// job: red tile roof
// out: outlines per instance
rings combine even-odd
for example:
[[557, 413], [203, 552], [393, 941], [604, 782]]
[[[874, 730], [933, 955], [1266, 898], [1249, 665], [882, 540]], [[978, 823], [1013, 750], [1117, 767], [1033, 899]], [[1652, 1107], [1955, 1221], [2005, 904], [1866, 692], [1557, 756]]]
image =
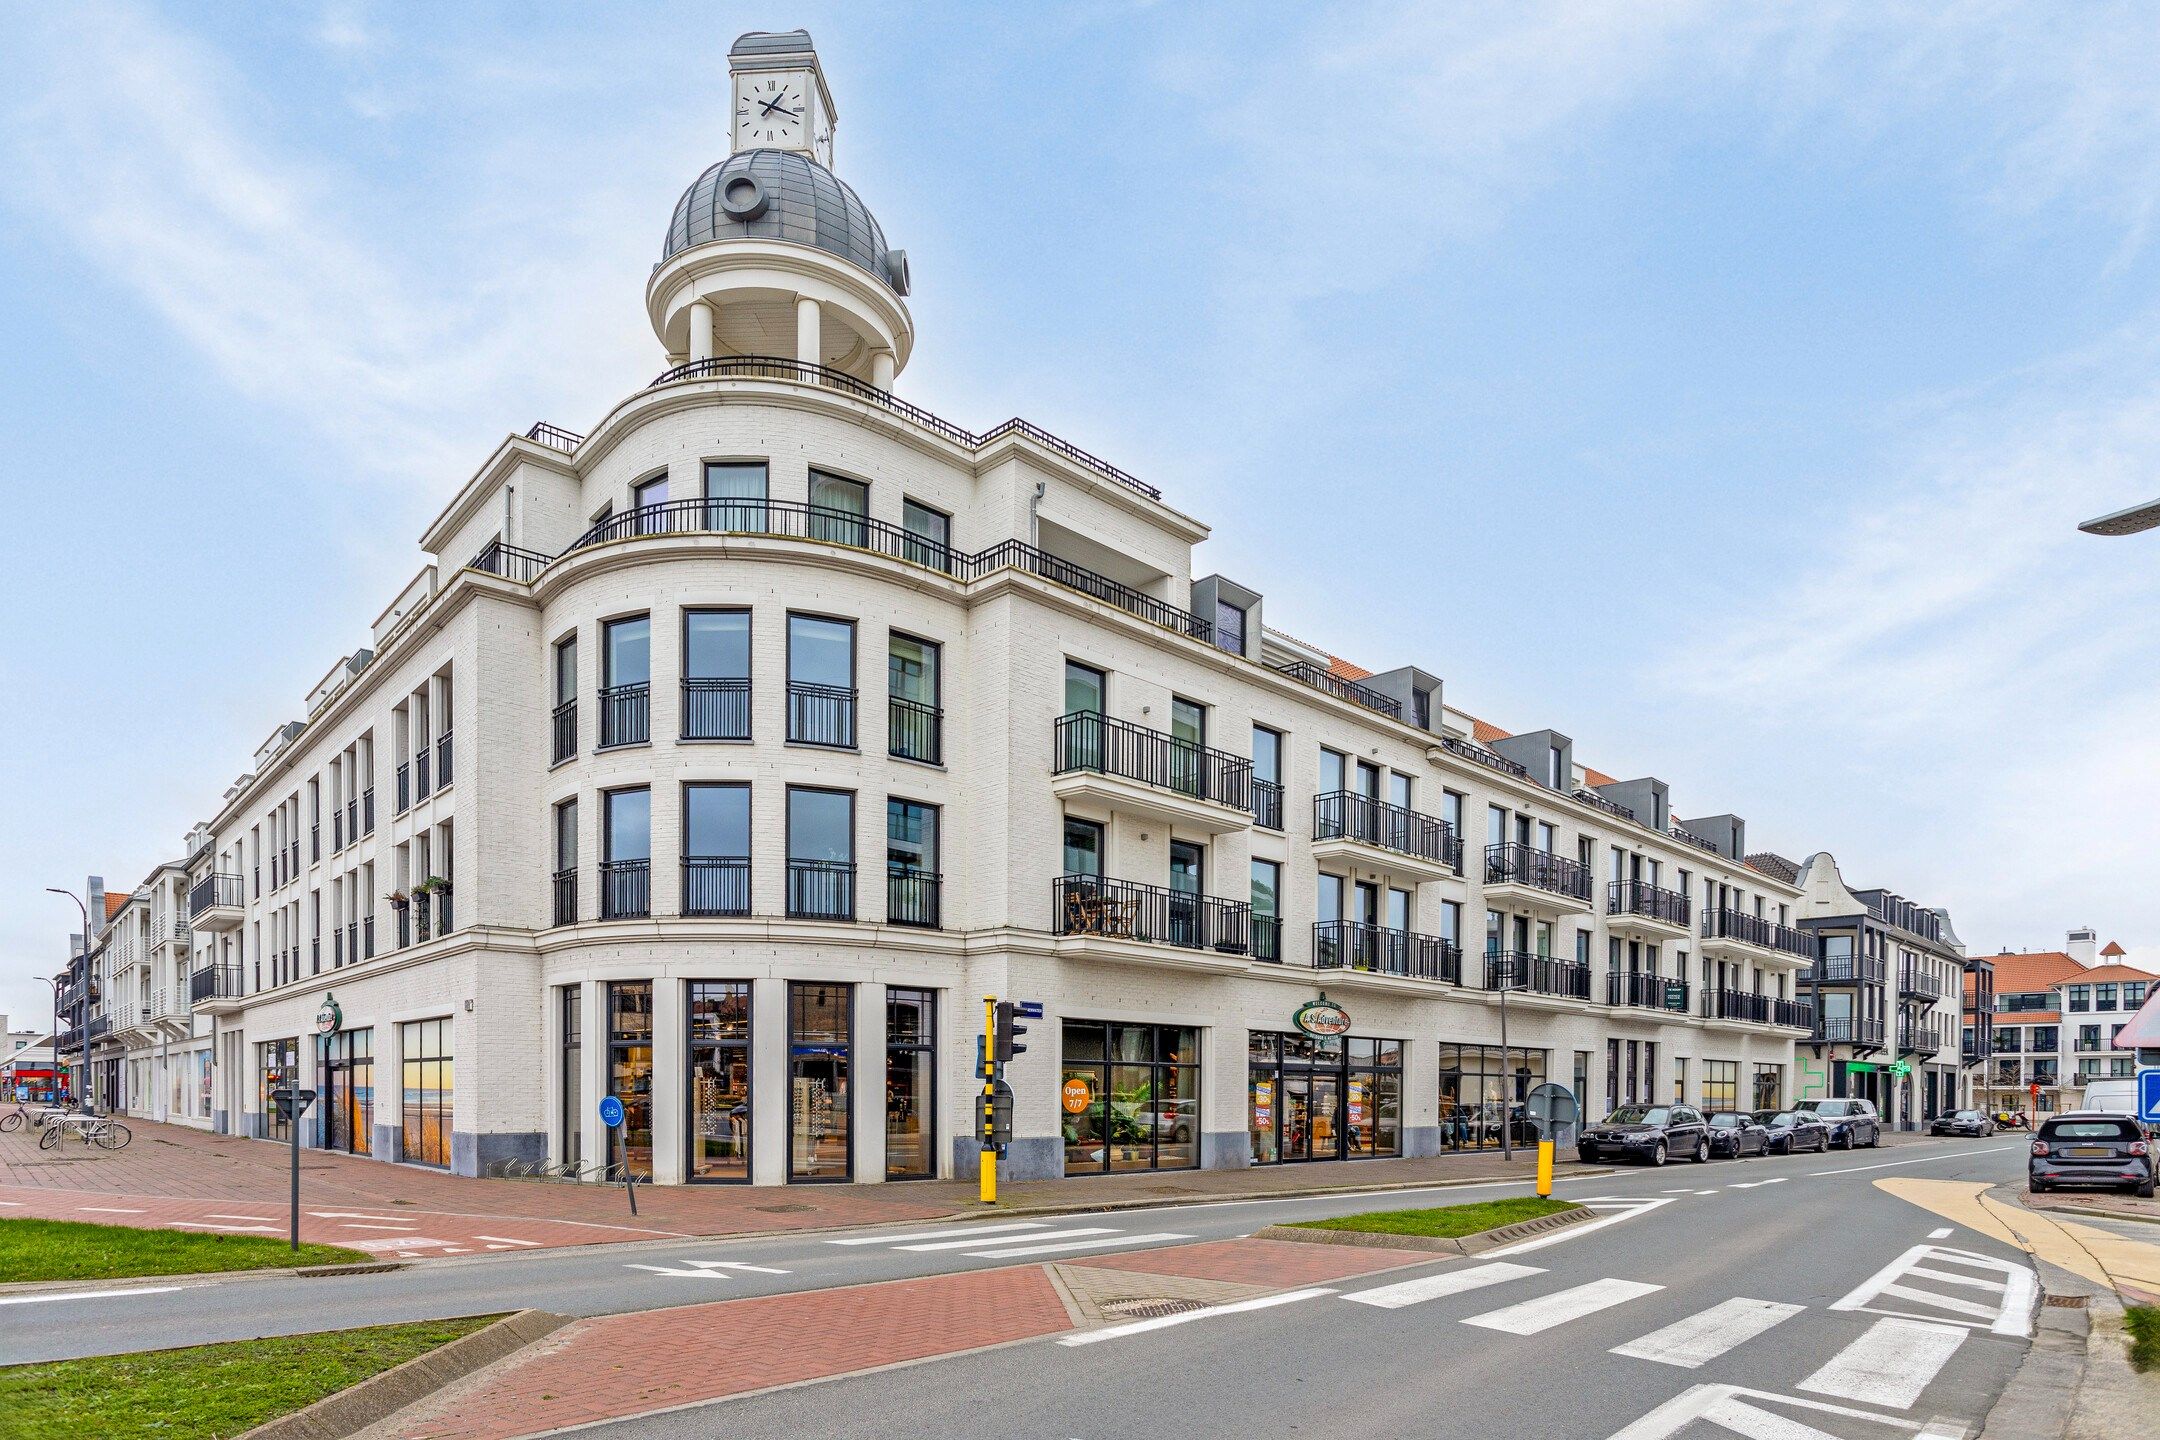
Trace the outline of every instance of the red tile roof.
[[2117, 942], [2111, 941], [2098, 953], [2103, 956], [2122, 956], [2127, 953]]
[[105, 918], [108, 922], [125, 906], [129, 898], [129, 894], [108, 892], [104, 897]]
[[2005, 952], [1994, 956], [1982, 957], [1992, 962], [1995, 976], [1994, 990], [1998, 993], [2035, 991], [2045, 989], [2083, 969], [2076, 961], [2064, 952]]
[[1472, 739], [1479, 744], [1488, 744], [1495, 740], [1508, 737], [1512, 733], [1483, 720], [1472, 717], [1473, 726]]
[[2150, 982], [2160, 978], [2153, 973], [2125, 965], [2103, 965], [2089, 968], [2058, 983], [2115, 982], [2125, 981]]
[[1354, 682], [1369, 678], [1375, 673], [1340, 657], [1329, 655], [1328, 672], [1337, 678]]

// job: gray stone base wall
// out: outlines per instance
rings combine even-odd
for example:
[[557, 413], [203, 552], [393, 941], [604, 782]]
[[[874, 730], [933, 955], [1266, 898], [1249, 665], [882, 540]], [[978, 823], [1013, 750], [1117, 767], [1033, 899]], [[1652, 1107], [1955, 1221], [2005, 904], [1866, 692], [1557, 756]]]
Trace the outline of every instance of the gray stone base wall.
[[452, 1173], [485, 1176], [499, 1173], [502, 1165], [511, 1160], [526, 1161], [545, 1160], [547, 1156], [547, 1136], [540, 1132], [495, 1132], [474, 1134], [454, 1131], [452, 1137]]

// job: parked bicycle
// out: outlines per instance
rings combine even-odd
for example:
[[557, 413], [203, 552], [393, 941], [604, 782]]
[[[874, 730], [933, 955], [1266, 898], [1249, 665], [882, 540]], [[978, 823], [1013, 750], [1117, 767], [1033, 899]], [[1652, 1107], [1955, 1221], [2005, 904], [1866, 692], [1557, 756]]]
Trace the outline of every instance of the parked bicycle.
[[19, 1102], [13, 1108], [0, 1116], [0, 1132], [12, 1132], [23, 1127], [27, 1123], [34, 1129], [42, 1129], [52, 1121], [67, 1113], [64, 1107], [56, 1105], [41, 1105], [34, 1110]]
[[110, 1151], [122, 1149], [131, 1141], [131, 1133], [123, 1123], [103, 1116], [91, 1115], [68, 1115], [60, 1117], [45, 1125], [39, 1140], [40, 1149], [54, 1149], [65, 1135], [74, 1134], [89, 1144]]

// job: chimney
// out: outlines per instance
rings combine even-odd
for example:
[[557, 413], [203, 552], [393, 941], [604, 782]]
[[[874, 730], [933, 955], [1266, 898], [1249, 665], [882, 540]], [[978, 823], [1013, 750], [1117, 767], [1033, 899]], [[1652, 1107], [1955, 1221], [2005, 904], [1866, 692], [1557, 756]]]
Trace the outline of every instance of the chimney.
[[2065, 949], [2070, 958], [2082, 968], [2091, 968], [2096, 964], [2097, 934], [2091, 927], [2081, 927], [2068, 932]]

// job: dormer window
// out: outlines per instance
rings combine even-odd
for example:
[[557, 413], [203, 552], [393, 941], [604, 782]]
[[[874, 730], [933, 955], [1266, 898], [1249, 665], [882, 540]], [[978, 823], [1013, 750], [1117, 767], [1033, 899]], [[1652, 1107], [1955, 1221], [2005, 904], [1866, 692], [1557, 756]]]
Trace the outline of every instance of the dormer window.
[[1228, 652], [1241, 655], [1245, 654], [1246, 612], [1244, 608], [1218, 598], [1214, 620], [1215, 639], [1218, 646]]

